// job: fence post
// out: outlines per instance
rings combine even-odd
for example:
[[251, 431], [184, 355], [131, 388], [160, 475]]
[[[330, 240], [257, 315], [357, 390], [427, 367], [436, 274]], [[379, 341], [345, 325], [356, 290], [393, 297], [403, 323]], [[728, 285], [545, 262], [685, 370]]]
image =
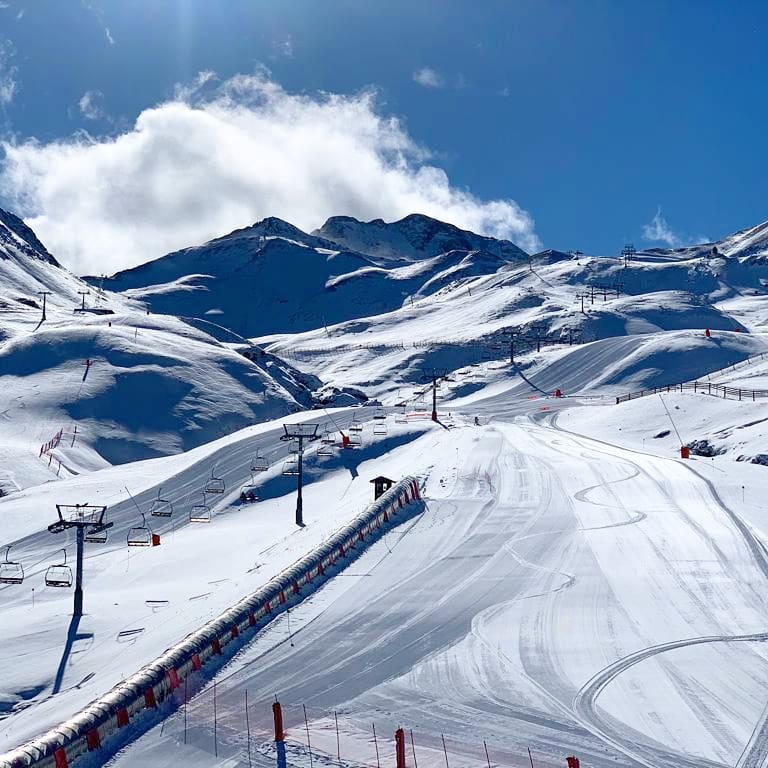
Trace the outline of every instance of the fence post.
[[272, 705], [275, 730], [275, 741], [277, 757], [277, 768], [286, 768], [286, 757], [284, 736], [282, 715], [281, 704], [276, 700]]
[[405, 753], [405, 743], [404, 732], [402, 728], [398, 728], [395, 733], [396, 749], [396, 768], [406, 768]]

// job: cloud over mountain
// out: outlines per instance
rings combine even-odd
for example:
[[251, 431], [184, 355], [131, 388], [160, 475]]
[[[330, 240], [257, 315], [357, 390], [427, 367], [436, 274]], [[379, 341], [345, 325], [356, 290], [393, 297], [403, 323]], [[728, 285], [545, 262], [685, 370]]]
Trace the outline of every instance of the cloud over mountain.
[[179, 248], [201, 242], [267, 216], [280, 216], [309, 231], [335, 213], [364, 218], [398, 219], [412, 212], [424, 213], [479, 233], [511, 239], [529, 251], [539, 246], [531, 217], [513, 199], [482, 200], [468, 191], [452, 185], [444, 170], [431, 163], [429, 151], [414, 142], [399, 119], [383, 114], [373, 89], [353, 94], [296, 95], [288, 93], [263, 70], [219, 82], [213, 73], [204, 73], [190, 86], [178, 87], [172, 99], [141, 112], [130, 130], [115, 136], [94, 137], [81, 134], [45, 144], [34, 140], [3, 144], [5, 154], [0, 179], [8, 203], [21, 213], [64, 264], [79, 272], [107, 272], [131, 266]]

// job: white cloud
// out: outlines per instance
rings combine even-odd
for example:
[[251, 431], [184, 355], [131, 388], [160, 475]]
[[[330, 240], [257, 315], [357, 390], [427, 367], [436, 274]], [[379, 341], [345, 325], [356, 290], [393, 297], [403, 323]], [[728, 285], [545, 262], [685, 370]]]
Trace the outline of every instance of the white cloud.
[[102, 104], [104, 97], [103, 93], [97, 90], [92, 90], [84, 93], [78, 103], [79, 109], [81, 113], [86, 119], [93, 120], [98, 120], [106, 117]]
[[135, 265], [178, 248], [196, 244], [273, 214], [310, 231], [331, 215], [344, 214], [364, 219], [381, 218], [394, 220], [417, 211], [478, 232], [507, 238], [532, 251], [540, 246], [530, 216], [511, 199], [481, 200], [468, 191], [454, 187], [443, 170], [429, 163], [429, 152], [415, 144], [397, 119], [380, 114], [373, 90], [347, 96], [330, 94], [314, 96], [288, 94], [263, 71], [252, 75], [238, 75], [212, 88], [213, 74], [203, 73], [194, 87], [178, 89], [174, 99], [142, 112], [131, 129], [120, 135], [97, 139], [83, 134], [45, 144], [35, 141], [2, 144], [6, 156], [0, 171], [0, 189], [57, 257], [75, 271], [99, 273]]
[[0, 40], [0, 110], [10, 104], [14, 97], [17, 87], [17, 79], [18, 69], [13, 63], [13, 58], [15, 54], [15, 49], [12, 43], [8, 40]]
[[698, 243], [709, 242], [706, 235], [690, 236], [681, 234], [672, 230], [662, 213], [660, 206], [655, 215], [651, 221], [643, 226], [642, 234], [644, 239], [653, 242], [661, 242], [671, 248], [678, 248]]
[[429, 67], [422, 67], [414, 72], [413, 76], [413, 80], [421, 86], [429, 88], [441, 88], [445, 86], [445, 79], [435, 70]]

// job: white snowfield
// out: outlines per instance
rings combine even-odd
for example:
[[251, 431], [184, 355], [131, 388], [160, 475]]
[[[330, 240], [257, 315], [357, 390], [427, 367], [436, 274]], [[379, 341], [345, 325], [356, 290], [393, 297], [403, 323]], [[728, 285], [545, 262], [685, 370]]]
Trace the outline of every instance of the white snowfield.
[[[0, 753], [54, 726], [323, 541], [371, 500], [373, 476], [419, 475], [427, 510], [371, 547], [350, 569], [269, 626], [217, 675], [215, 738], [211, 687], [166, 704], [127, 733], [132, 743], [118, 752], [108, 744], [82, 760], [82, 765], [237, 767], [274, 765], [270, 708], [276, 694], [285, 706], [290, 765], [370, 766], [393, 763], [391, 736], [397, 725], [413, 730], [419, 766], [444, 766], [455, 768], [485, 764], [484, 740], [492, 765], [528, 766], [561, 768], [573, 753], [585, 768], [763, 767], [768, 759], [768, 519], [765, 508], [768, 438], [762, 403], [721, 400], [704, 394], [670, 393], [615, 405], [616, 394], [705, 377], [732, 386], [768, 388], [768, 366], [760, 362], [726, 372], [722, 368], [768, 350], [764, 296], [766, 233], [760, 226], [712, 245], [640, 254], [627, 264], [551, 251], [529, 258], [516, 248], [414, 216], [391, 225], [336, 218], [311, 236], [274, 219], [117, 276], [126, 293], [107, 295], [115, 316], [71, 316], [84, 282], [60, 270], [16, 219], [0, 220], [0, 246], [14, 257], [0, 260], [0, 366], [5, 402], [0, 413], [0, 485], [12, 492], [0, 501], [0, 541], [26, 569], [24, 584], [0, 586]], [[75, 551], [69, 536], [47, 533], [58, 502], [108, 505], [110, 541], [85, 547], [85, 617], [71, 624], [71, 591], [43, 587], [45, 569]], [[352, 416], [363, 425], [363, 446], [321, 458], [315, 445], [307, 458], [304, 529], [294, 526], [295, 477], [280, 474], [288, 446], [279, 439], [286, 418], [348, 429]], [[269, 329], [260, 339], [275, 356], [253, 362], [173, 315], [147, 315], [141, 301], [223, 323]], [[298, 412], [312, 388], [359, 387], [388, 404], [385, 432], [372, 408]], [[298, 304], [277, 292], [264, 304], [247, 304], [255, 276], [284, 275], [287, 258], [312, 260]], [[394, 403], [429, 401], [425, 376], [434, 369], [452, 372], [439, 389], [439, 423], [395, 417]], [[172, 518], [145, 517], [162, 544], [145, 550], [125, 546], [129, 530], [143, 521], [126, 488], [145, 514], [158, 494], [175, 505]], [[191, 524], [188, 516], [211, 476], [225, 480], [226, 491], [212, 500], [212, 523]], [[537, 326], [560, 345], [517, 351], [510, 367], [507, 330], [530, 335]], [[244, 506], [237, 499], [257, 451], [273, 465], [256, 478], [258, 502]], [[40, 310], [22, 302], [42, 287], [54, 290], [51, 318], [36, 329]], [[47, 465], [36, 449], [63, 425], [67, 438], [55, 452], [63, 467]], [[313, 757], [307, 755], [303, 705], [307, 711]], [[692, 459], [680, 460], [680, 444], [691, 444]], [[338, 716], [342, 759], [338, 760], [334, 712]], [[221, 304], [237, 286], [237, 306]], [[264, 423], [214, 439], [257, 419]]]
[[[248, 690], [255, 763], [267, 766], [273, 759], [270, 743], [271, 702], [276, 693], [285, 707], [292, 761], [305, 765], [302, 703], [308, 708], [315, 760], [335, 762], [334, 710], [340, 714], [345, 765], [370, 762], [370, 721], [386, 739], [399, 724], [414, 729], [421, 764], [438, 765], [443, 761], [440, 734], [445, 734], [452, 765], [477, 765], [486, 739], [494, 762], [521, 766], [530, 746], [537, 765], [563, 766], [565, 754], [578, 754], [586, 766], [734, 766], [756, 730], [753, 746], [738, 765], [760, 765], [766, 748], [762, 725], [768, 664], [765, 584], [768, 574], [763, 534], [735, 512], [739, 499], [731, 486], [720, 488], [708, 466], [619, 447], [565, 430], [539, 409], [544, 401], [525, 401], [536, 418], [429, 432], [427, 510], [417, 522], [372, 548], [353, 568], [358, 577], [341, 578], [291, 612], [293, 646], [284, 620], [267, 629], [258, 643], [238, 657], [217, 683], [218, 729], [215, 758], [210, 689], [190, 704], [185, 745], [181, 712], [118, 755], [110, 765], [247, 765], [243, 700]], [[588, 418], [617, 406], [591, 406], [574, 410]], [[760, 482], [763, 468], [744, 466], [750, 481]]]

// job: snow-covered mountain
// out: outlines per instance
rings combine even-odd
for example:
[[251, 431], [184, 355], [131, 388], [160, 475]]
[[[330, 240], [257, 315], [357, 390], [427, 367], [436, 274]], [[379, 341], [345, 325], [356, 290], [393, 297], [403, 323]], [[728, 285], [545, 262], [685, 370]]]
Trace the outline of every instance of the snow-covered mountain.
[[473, 233], [420, 214], [412, 214], [396, 222], [386, 223], [381, 218], [364, 223], [348, 216], [332, 216], [324, 225], [312, 233], [349, 249], [365, 254], [370, 257], [390, 261], [414, 261], [452, 251], [485, 251], [506, 260], [517, 260], [526, 258], [527, 254], [513, 243]]
[[[312, 406], [319, 381], [255, 347], [239, 352], [174, 316], [148, 314], [142, 305], [131, 298], [89, 285], [60, 266], [28, 227], [14, 215], [0, 210], [0, 379], [3, 389], [0, 429], [0, 488], [7, 492], [34, 483], [102, 466], [183, 451], [248, 425]], [[55, 471], [39, 458], [40, 447], [63, 428], [70, 438], [58, 449], [65, 469]], [[38, 291], [48, 291], [45, 322]], [[86, 312], [75, 311], [86, 292]]]
[[397, 309], [415, 297], [432, 294], [447, 284], [493, 273], [506, 263], [527, 259], [527, 255], [510, 242], [477, 235], [427, 217], [414, 215], [388, 225], [381, 220], [365, 223], [346, 217], [331, 218], [321, 229], [310, 235], [279, 219], [270, 218], [198, 246], [174, 252], [149, 263], [116, 274], [105, 283], [112, 289], [144, 302], [153, 312], [206, 318], [243, 336], [304, 331]]

